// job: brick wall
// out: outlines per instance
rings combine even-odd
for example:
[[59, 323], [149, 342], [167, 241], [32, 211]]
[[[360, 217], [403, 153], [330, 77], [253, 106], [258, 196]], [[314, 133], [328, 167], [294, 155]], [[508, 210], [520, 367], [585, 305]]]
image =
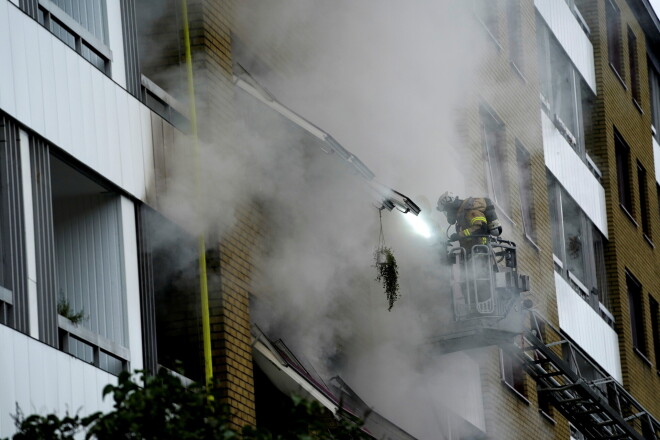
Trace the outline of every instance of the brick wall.
[[[657, 301], [660, 297], [660, 275], [657, 269], [660, 256], [653, 242], [644, 237], [641, 224], [641, 211], [636, 164], [638, 160], [646, 170], [646, 183], [648, 190], [648, 213], [650, 217], [650, 238], [659, 241], [660, 232], [654, 170], [645, 38], [643, 31], [626, 1], [612, 0], [620, 10], [622, 32], [623, 71], [619, 76], [610, 65], [608, 57], [605, 6], [605, 0], [584, 0], [579, 2], [580, 9], [591, 29], [591, 40], [594, 47], [598, 96], [594, 110], [594, 151], [602, 167], [609, 225], [609, 241], [606, 251], [606, 259], [612, 311], [616, 320], [616, 328], [619, 338], [624, 385], [644, 406], [658, 417], [660, 413], [660, 402], [657, 398], [660, 387], [660, 377], [656, 372], [658, 359], [654, 359], [649, 308], [648, 295], [652, 295]], [[639, 356], [633, 349], [626, 281], [626, 269], [639, 280], [643, 287], [644, 309], [648, 361]], [[614, 138], [615, 128], [630, 148], [630, 178], [627, 183], [632, 189], [632, 217], [620, 207], [617, 174]], [[641, 99], [638, 106], [633, 102], [628, 44], [628, 26], [635, 35]]]

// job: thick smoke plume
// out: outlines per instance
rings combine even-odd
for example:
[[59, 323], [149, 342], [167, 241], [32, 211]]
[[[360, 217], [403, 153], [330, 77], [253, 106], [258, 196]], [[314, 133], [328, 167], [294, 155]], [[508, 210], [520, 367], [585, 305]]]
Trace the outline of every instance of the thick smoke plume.
[[[383, 211], [384, 242], [393, 249], [399, 263], [401, 296], [390, 313], [382, 287], [376, 282], [373, 255], [379, 235], [378, 199], [347, 163], [321, 151], [310, 136], [240, 91], [236, 91], [240, 114], [236, 121], [226, 122], [225, 136], [203, 144], [204, 189], [212, 202], [205, 207], [209, 223], [231, 225], [238, 204], [257, 200], [267, 217], [267, 242], [258, 260], [259, 273], [252, 286], [257, 300], [252, 319], [272, 337], [280, 337], [299, 355], [309, 360], [324, 375], [340, 374], [375, 409], [419, 438], [443, 438], [445, 407], [451, 407], [483, 430], [483, 407], [464, 396], [480, 392], [478, 362], [468, 354], [442, 356], [428, 343], [454, 315], [441, 298], [446, 292], [447, 271], [441, 264], [443, 249], [439, 242], [447, 224], [434, 209], [438, 195], [448, 189], [466, 197], [470, 170], [458, 124], [476, 78], [481, 52], [475, 21], [466, 1], [340, 1], [280, 0], [269, 2], [250, 0], [238, 2], [235, 59], [282, 102], [329, 133], [370, 167], [379, 181], [406, 194], [423, 206], [423, 219], [435, 227], [432, 239], [417, 236], [401, 213]], [[187, 217], [182, 200], [190, 199], [191, 188], [175, 185], [166, 209], [177, 218]], [[190, 170], [177, 170], [171, 178], [186, 177]]]

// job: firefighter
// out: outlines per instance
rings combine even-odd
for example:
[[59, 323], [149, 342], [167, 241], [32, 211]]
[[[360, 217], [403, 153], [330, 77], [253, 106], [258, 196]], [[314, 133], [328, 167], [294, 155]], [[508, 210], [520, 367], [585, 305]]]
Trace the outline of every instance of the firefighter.
[[466, 199], [461, 199], [450, 192], [445, 192], [439, 197], [437, 208], [439, 211], [444, 212], [450, 225], [455, 224], [456, 230], [449, 238], [449, 242], [458, 240], [461, 246], [469, 253], [474, 245], [481, 244], [486, 244], [487, 238], [482, 236], [480, 237], [472, 237], [475, 235], [487, 235], [498, 236], [502, 233], [502, 228], [497, 216], [493, 203], [489, 198], [476, 198], [470, 197]]

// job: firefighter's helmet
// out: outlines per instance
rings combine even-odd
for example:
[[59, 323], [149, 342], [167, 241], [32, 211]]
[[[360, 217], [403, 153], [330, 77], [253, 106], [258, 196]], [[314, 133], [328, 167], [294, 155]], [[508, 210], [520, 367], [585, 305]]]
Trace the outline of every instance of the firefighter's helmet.
[[445, 191], [439, 198], [437, 204], [437, 210], [442, 212], [446, 212], [449, 206], [455, 202], [459, 198], [451, 192]]

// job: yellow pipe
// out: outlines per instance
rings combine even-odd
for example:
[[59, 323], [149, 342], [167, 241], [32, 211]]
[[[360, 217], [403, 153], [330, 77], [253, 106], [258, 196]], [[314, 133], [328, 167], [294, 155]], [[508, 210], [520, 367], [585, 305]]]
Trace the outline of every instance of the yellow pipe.
[[[187, 69], [187, 75], [191, 132], [193, 144], [194, 172], [197, 214], [201, 215], [201, 209], [200, 159], [199, 145], [193, 73], [187, 3], [187, 0], [182, 0], [184, 35], [185, 57]], [[213, 374], [211, 343], [210, 318], [208, 290], [206, 256], [205, 238], [203, 230], [199, 234], [198, 240], [200, 288], [202, 323], [203, 342], [206, 386], [211, 386]]]

